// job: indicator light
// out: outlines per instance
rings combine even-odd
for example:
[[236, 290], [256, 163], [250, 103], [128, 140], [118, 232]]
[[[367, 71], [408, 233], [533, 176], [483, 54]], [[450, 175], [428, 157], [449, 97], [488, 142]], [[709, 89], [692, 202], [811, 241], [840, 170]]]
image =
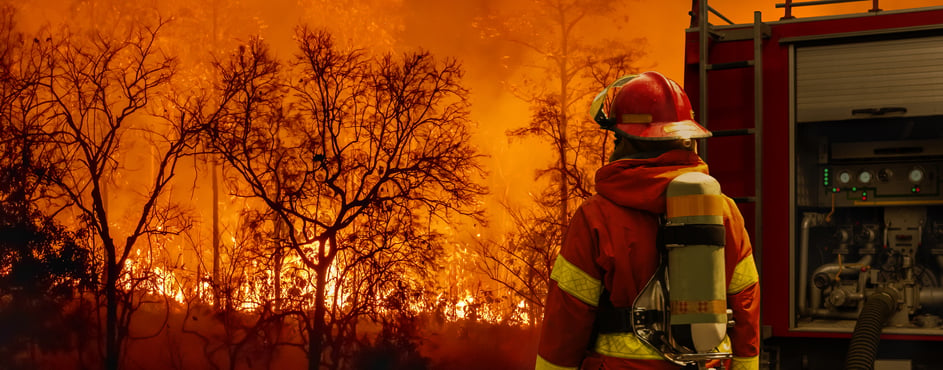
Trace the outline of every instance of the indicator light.
[[857, 191], [857, 188], [856, 187], [852, 187], [851, 191], [853, 192]]

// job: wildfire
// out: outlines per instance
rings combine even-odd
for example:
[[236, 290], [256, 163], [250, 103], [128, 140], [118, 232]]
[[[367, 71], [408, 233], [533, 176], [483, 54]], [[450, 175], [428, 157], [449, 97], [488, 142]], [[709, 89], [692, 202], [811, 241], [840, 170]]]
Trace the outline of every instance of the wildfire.
[[[156, 264], [151, 253], [138, 249], [124, 264], [124, 273], [119, 280], [119, 286], [128, 291], [137, 291], [147, 295], [159, 296], [181, 304], [187, 303], [188, 299], [199, 298], [212, 303], [214, 292], [211, 275], [204, 273], [198, 274], [183, 267], [169, 267]], [[420, 299], [408, 302], [406, 309], [416, 315], [434, 312], [449, 321], [469, 320], [488, 323], [509, 323], [522, 325], [529, 322], [528, 305], [524, 299], [514, 304], [509, 312], [498, 293], [486, 290], [464, 288], [459, 295], [440, 292], [432, 299]], [[249, 263], [249, 267], [231, 279], [237, 283], [229, 294], [235, 309], [247, 312], [256, 311], [275, 299], [273, 289], [276, 277], [274, 271], [254, 260]], [[283, 257], [281, 270], [277, 278], [281, 280], [283, 300], [296, 302], [306, 309], [313, 309], [313, 303], [309, 299], [315, 295], [314, 272], [305, 266], [300, 256], [290, 253]], [[340, 310], [349, 309], [354, 293], [350, 286], [345, 286], [337, 264], [332, 264], [325, 278], [325, 302]], [[471, 285], [472, 281], [461, 268], [449, 268], [447, 280], [456, 282], [458, 286]], [[388, 288], [376, 293], [372, 300], [376, 302], [384, 302], [397, 294], [394, 288]], [[456, 253], [446, 260], [467, 260], [470, 251], [458, 244]], [[316, 250], [318, 243], [306, 246], [305, 250]], [[376, 308], [382, 313], [391, 311], [381, 305]], [[230, 240], [236, 248], [238, 242], [234, 236]], [[309, 297], [307, 303], [301, 297]]]

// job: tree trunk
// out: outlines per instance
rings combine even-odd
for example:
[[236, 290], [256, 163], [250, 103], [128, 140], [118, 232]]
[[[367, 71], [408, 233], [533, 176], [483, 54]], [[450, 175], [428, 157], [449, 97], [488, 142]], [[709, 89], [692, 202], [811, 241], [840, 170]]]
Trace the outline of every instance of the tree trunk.
[[561, 216], [560, 214], [561, 236], [561, 244], [566, 231], [569, 220], [569, 192], [567, 170], [567, 153], [568, 137], [567, 133], [568, 123], [567, 105], [569, 97], [568, 84], [568, 33], [563, 25], [566, 23], [561, 20], [561, 54], [559, 64], [560, 91], [559, 100], [559, 125], [560, 139], [558, 145], [559, 154], [560, 186]]
[[[567, 166], [567, 122], [568, 118], [565, 109], [564, 101], [561, 100], [559, 129], [560, 133], [560, 138], [558, 144], [560, 187], [560, 223], [561, 231], [560, 229], [561, 240], [566, 231], [569, 220], [569, 209], [568, 205], [569, 193]], [[561, 99], [566, 98], [566, 82], [561, 83]]]
[[120, 341], [118, 337], [117, 292], [117, 277], [120, 269], [115, 260], [115, 255], [112, 253], [108, 256], [105, 288], [106, 302], [106, 349], [105, 368], [108, 370], [117, 370], [119, 367]]
[[214, 299], [214, 306], [217, 312], [222, 308], [221, 294], [222, 290], [220, 285], [222, 281], [219, 270], [220, 266], [220, 246], [219, 223], [219, 203], [218, 174], [218, 167], [214, 158], [211, 165], [212, 201], [212, 249], [213, 247], [212, 283]]
[[315, 310], [312, 319], [312, 328], [309, 332], [309, 363], [308, 370], [320, 370], [321, 356], [323, 350], [323, 341], [325, 328], [325, 324], [324, 320], [326, 308], [324, 299], [325, 295], [325, 275], [329, 264], [325, 263], [316, 270], [316, 279]]
[[280, 247], [280, 245], [276, 245], [273, 267], [274, 297], [274, 311], [277, 313], [282, 311], [282, 300], [281, 273], [284, 256]]

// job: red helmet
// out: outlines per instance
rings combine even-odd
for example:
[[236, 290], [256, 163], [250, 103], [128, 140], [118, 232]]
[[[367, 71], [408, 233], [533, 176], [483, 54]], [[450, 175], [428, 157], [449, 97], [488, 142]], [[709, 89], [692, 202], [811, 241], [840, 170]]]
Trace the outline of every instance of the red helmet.
[[[615, 82], [597, 96], [593, 103], [594, 119], [604, 128], [633, 139], [653, 141], [710, 137], [712, 133], [694, 121], [691, 105], [685, 93], [679, 85], [658, 72], [645, 72], [639, 75], [627, 76]], [[602, 115], [602, 104], [608, 89], [621, 86], [611, 103], [608, 116]]]

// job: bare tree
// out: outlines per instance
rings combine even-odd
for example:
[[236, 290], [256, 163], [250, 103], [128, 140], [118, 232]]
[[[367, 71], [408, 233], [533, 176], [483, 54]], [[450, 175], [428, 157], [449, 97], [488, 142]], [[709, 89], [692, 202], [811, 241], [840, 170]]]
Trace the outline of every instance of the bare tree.
[[[71, 213], [91, 227], [101, 248], [104, 261], [102, 283], [106, 309], [104, 362], [107, 369], [118, 369], [132, 307], [121, 306], [122, 295], [131, 293], [119, 286], [129, 256], [141, 240], [156, 235], [179, 232], [187, 225], [182, 214], [176, 211], [167, 195], [178, 161], [192, 149], [198, 130], [190, 119], [168, 103], [158, 106], [173, 74], [174, 61], [157, 47], [159, 32], [166, 22], [158, 21], [156, 25], [125, 28], [119, 39], [97, 31], [80, 35], [64, 32], [58, 37], [62, 40], [49, 61], [50, 70], [41, 79], [43, 98], [51, 111], [41, 134], [50, 139], [47, 144], [59, 159], [70, 164], [57, 182], [58, 189], [72, 204]], [[144, 119], [148, 109], [164, 118], [160, 120]], [[108, 203], [122, 201], [121, 207], [112, 207]]]
[[554, 219], [556, 215], [555, 208], [540, 204], [530, 208], [520, 208], [505, 204], [504, 208], [511, 216], [515, 230], [507, 235], [502, 241], [480, 240], [477, 246], [478, 260], [478, 268], [491, 279], [497, 282], [512, 293], [507, 318], [513, 320], [519, 320], [514, 324], [525, 324], [533, 327], [538, 326], [543, 316], [543, 309], [548, 287], [552, 265], [558, 253], [562, 235], [556, 229]]
[[[541, 292], [549, 281], [549, 271], [539, 272], [533, 268], [544, 268], [543, 262], [526, 268], [520, 264], [549, 255], [555, 258], [574, 207], [594, 193], [593, 175], [596, 169], [607, 162], [609, 136], [589, 119], [588, 109], [592, 97], [621, 75], [639, 72], [638, 63], [643, 54], [644, 40], [632, 38], [627, 28], [621, 25], [628, 17], [622, 14], [618, 4], [603, 0], [532, 0], [521, 4], [516, 14], [496, 14], [477, 23], [487, 34], [502, 38], [529, 51], [533, 60], [523, 64], [531, 68], [518, 81], [510, 84], [512, 91], [531, 106], [531, 119], [528, 125], [507, 131], [510, 137], [536, 137], [549, 144], [556, 156], [554, 163], [537, 171], [537, 178], [549, 179], [549, 186], [534, 191], [535, 210], [515, 210], [511, 207], [527, 206], [519, 204], [505, 206], [518, 228], [501, 242], [485, 242], [494, 248], [484, 248], [481, 266], [490, 277], [514, 292], [531, 307], [539, 311], [544, 297], [533, 295]], [[546, 245], [532, 245], [534, 237], [546, 239]], [[552, 227], [535, 227], [535, 223], [551, 223]], [[601, 34], [614, 35], [614, 38], [599, 38]], [[533, 280], [533, 276], [542, 276], [544, 281]]]
[[[528, 126], [509, 131], [509, 135], [520, 136], [532, 135], [548, 141], [557, 155], [556, 163], [539, 175], [551, 175], [556, 195], [543, 201], [550, 202], [560, 209], [557, 219], [558, 227], [562, 230], [568, 221], [572, 204], [592, 194], [592, 184], [583, 167], [587, 153], [599, 153], [594, 147], [604, 144], [604, 135], [599, 133], [592, 135], [582, 128], [596, 125], [589, 121], [586, 113], [590, 98], [614, 78], [637, 70], [635, 65], [643, 54], [641, 48], [642, 40], [625, 37], [628, 32], [622, 26], [608, 27], [628, 17], [619, 13], [619, 6], [610, 1], [598, 0], [531, 0], [514, 14], [497, 14], [478, 23], [488, 35], [505, 39], [530, 51], [535, 61], [526, 63], [535, 73], [525, 73], [519, 83], [512, 84], [512, 89], [518, 96], [532, 105], [532, 120]], [[602, 39], [596, 36], [605, 32], [618, 36], [614, 39]], [[598, 161], [591, 164], [598, 167]]]
[[328, 306], [328, 334], [326, 342], [329, 346], [330, 364], [333, 368], [349, 368], [355, 356], [365, 344], [358, 340], [357, 330], [359, 321], [369, 321], [378, 324], [385, 330], [401, 326], [404, 320], [411, 320], [421, 312], [428, 312], [431, 306], [427, 301], [437, 295], [429, 287], [443, 255], [446, 237], [429, 226], [426, 220], [403, 209], [381, 206], [368, 211], [364, 221], [353, 224], [350, 230], [350, 248], [338, 254], [335, 273], [329, 275], [332, 289]]
[[264, 44], [257, 40], [243, 47], [227, 62], [221, 65], [221, 95], [225, 97], [222, 116], [211, 121], [212, 143], [251, 191], [240, 195], [260, 199], [287, 227], [285, 247], [312, 275], [314, 295], [304, 308], [310, 369], [319, 369], [327, 331], [327, 280], [339, 254], [354, 248], [357, 237], [354, 226], [379, 209], [430, 217], [478, 216], [476, 197], [485, 191], [475, 180], [481, 173], [475, 150], [466, 143], [469, 133], [467, 91], [460, 86], [461, 68], [456, 61], [437, 62], [427, 52], [409, 53], [398, 59], [389, 55], [374, 60], [358, 50], [339, 48], [328, 33], [301, 28], [298, 32], [299, 53], [288, 68], [272, 58]]

